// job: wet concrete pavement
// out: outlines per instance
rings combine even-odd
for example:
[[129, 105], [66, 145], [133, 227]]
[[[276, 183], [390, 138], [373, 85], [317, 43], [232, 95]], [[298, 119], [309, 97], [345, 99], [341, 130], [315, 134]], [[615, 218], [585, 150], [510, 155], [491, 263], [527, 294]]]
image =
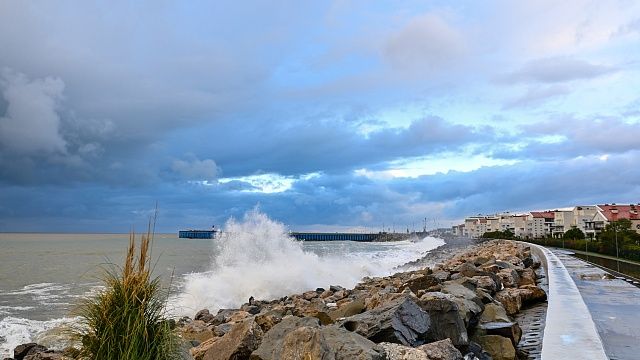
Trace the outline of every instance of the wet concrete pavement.
[[539, 256], [545, 267], [548, 283], [548, 298], [546, 322], [543, 339], [541, 358], [543, 360], [576, 359], [605, 360], [607, 356], [595, 324], [578, 288], [561, 260], [550, 250], [541, 246], [531, 244], [532, 254]]
[[616, 278], [611, 279], [605, 278], [606, 272], [599, 268], [574, 257], [568, 251], [555, 249], [551, 251], [560, 260], [569, 273], [579, 291], [581, 296], [589, 311], [603, 344], [606, 355], [611, 359], [620, 360], [633, 360], [640, 359], [640, 288]]

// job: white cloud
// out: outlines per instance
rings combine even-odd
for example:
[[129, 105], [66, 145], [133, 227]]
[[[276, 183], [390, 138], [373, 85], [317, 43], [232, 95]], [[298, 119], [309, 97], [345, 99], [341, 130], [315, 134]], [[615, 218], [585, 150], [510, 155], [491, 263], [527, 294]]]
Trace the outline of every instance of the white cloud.
[[4, 98], [8, 104], [6, 112], [0, 119], [0, 143], [6, 150], [23, 155], [36, 155], [40, 154], [65, 153], [67, 144], [60, 132], [60, 118], [57, 112], [64, 88], [64, 82], [58, 78], [49, 77], [42, 79], [29, 80], [25, 75], [8, 69], [3, 69], [0, 76], [0, 84]]
[[249, 184], [251, 186], [240, 190], [246, 192], [275, 193], [283, 192], [290, 189], [296, 180], [294, 177], [288, 176], [283, 176], [279, 174], [272, 173], [262, 174], [231, 178], [223, 178], [218, 181], [223, 184], [234, 182], [240, 182]]
[[188, 160], [177, 159], [172, 162], [171, 169], [172, 170], [186, 180], [208, 181], [215, 180], [219, 173], [219, 169], [214, 160], [208, 159], [200, 160], [196, 158]]
[[366, 177], [370, 179], [381, 180], [391, 180], [395, 178], [415, 178], [426, 175], [445, 174], [449, 172], [471, 172], [484, 167], [509, 165], [513, 165], [519, 162], [518, 160], [493, 159], [484, 155], [458, 154], [445, 153], [434, 157], [415, 158], [389, 162], [386, 169], [382, 170], [371, 170], [364, 168], [355, 170], [353, 175]]
[[465, 51], [465, 40], [460, 32], [441, 18], [433, 14], [427, 14], [410, 20], [404, 27], [389, 38], [383, 50], [384, 57], [394, 68], [402, 72], [425, 74], [429, 74], [443, 67], [447, 67], [458, 59]]

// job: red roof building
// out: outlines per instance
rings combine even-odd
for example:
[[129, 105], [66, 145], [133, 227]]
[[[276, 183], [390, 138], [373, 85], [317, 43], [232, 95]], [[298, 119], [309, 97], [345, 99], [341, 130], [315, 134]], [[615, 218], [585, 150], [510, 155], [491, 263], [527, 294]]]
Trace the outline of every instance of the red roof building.
[[636, 220], [640, 220], [640, 204], [638, 205], [630, 204], [632, 205], [624, 205], [606, 204], [604, 205], [597, 205], [600, 211], [608, 221], [616, 221], [622, 219]]
[[555, 216], [554, 212], [550, 211], [545, 211], [543, 212], [531, 212], [532, 217], [535, 218], [554, 219], [555, 217]]

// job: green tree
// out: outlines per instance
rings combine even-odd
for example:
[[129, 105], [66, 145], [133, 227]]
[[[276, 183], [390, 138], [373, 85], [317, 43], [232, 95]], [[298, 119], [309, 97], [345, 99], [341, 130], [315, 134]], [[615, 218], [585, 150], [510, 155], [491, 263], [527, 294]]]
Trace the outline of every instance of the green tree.
[[585, 238], [585, 235], [580, 229], [576, 228], [572, 228], [570, 229], [564, 233], [563, 238], [566, 239], [572, 239], [576, 240], [580, 239], [580, 240]]
[[509, 229], [502, 231], [502, 234], [503, 232], [505, 238], [508, 239], [513, 239], [515, 238], [515, 234]]
[[616, 255], [616, 240], [619, 247], [623, 251], [627, 249], [631, 250], [640, 240], [640, 235], [631, 229], [632, 222], [628, 219], [621, 219], [607, 224], [603, 232], [599, 235], [598, 239], [600, 242], [600, 251], [612, 255]]
[[620, 219], [616, 221], [614, 221], [606, 225], [604, 232], [612, 232], [625, 233], [633, 232], [631, 228], [632, 224], [631, 220], [627, 219]]

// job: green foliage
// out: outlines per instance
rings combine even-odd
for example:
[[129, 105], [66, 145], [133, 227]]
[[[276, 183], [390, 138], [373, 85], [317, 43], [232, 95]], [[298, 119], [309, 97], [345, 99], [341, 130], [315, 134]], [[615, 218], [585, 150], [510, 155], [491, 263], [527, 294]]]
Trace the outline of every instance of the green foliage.
[[585, 237], [585, 235], [580, 229], [576, 228], [572, 228], [568, 230], [568, 231], [564, 233], [563, 238], [566, 239], [584, 239]]
[[606, 225], [604, 232], [624, 232], [631, 231], [631, 227], [632, 223], [629, 219], [620, 219], [616, 221], [614, 221]]
[[110, 360], [152, 360], [179, 359], [179, 351], [178, 340], [165, 316], [166, 294], [163, 290], [159, 278], [151, 278], [149, 259], [149, 248], [152, 232], [148, 231], [143, 237], [136, 257], [135, 235], [131, 234], [124, 268], [107, 270], [104, 278], [105, 289], [82, 304], [80, 314], [86, 326], [80, 334], [82, 344], [81, 359]]
[[620, 250], [633, 252], [633, 248], [632, 245], [638, 245], [640, 242], [640, 235], [631, 229], [631, 221], [627, 219], [622, 219], [608, 224], [603, 232], [599, 234], [598, 239], [601, 244], [600, 247], [602, 252], [615, 255], [616, 240]]
[[[577, 236], [569, 234], [573, 230], [579, 229], [571, 229], [564, 234], [563, 239], [542, 239], [532, 240], [530, 241], [544, 246], [561, 247], [582, 251], [586, 251], [613, 256], [617, 255], [621, 258], [636, 261], [640, 261], [640, 234], [636, 233], [631, 227], [631, 221], [627, 219], [621, 219], [607, 225], [603, 231], [593, 240], [582, 240]], [[616, 241], [618, 248], [616, 252]]]
[[513, 239], [515, 238], [514, 233], [508, 229], [504, 231], [499, 231], [485, 232], [482, 236], [482, 238], [499, 239]]

